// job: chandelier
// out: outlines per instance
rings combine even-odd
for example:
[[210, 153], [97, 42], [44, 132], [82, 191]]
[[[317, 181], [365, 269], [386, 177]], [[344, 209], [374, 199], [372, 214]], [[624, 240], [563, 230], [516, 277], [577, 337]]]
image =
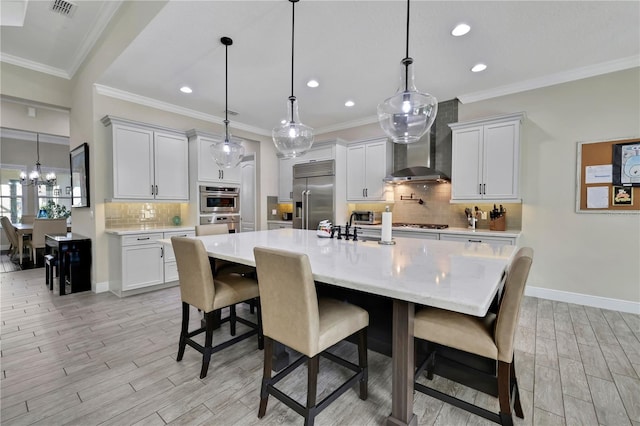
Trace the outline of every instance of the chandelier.
[[394, 143], [405, 144], [417, 142], [430, 128], [435, 120], [437, 112], [437, 101], [435, 97], [427, 93], [420, 93], [414, 85], [413, 60], [409, 55], [409, 23], [410, 19], [409, 0], [407, 0], [406, 43], [406, 52], [405, 57], [401, 62], [401, 84], [396, 94], [382, 102], [378, 106], [378, 120], [384, 132], [391, 138]]
[[41, 169], [41, 164], [39, 160], [39, 133], [36, 133], [37, 153], [37, 159], [35, 169], [27, 176], [26, 172], [20, 172], [20, 179], [22, 186], [37, 186], [41, 185], [52, 186], [56, 185], [57, 181], [56, 175], [52, 172], [48, 173], [43, 177]]

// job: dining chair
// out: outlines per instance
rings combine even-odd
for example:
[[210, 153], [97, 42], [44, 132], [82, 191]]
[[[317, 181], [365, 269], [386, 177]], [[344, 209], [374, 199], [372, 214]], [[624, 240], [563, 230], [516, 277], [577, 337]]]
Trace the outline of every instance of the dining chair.
[[0, 216], [0, 223], [7, 238], [10, 244], [9, 253], [10, 257], [16, 254], [18, 250], [18, 236], [13, 225], [10, 220], [7, 216]]
[[[417, 391], [436, 398], [502, 425], [513, 425], [512, 408], [518, 418], [524, 418], [521, 405], [515, 369], [514, 342], [521, 301], [533, 258], [533, 249], [525, 247], [518, 251], [510, 265], [497, 313], [488, 313], [484, 318], [431, 307], [421, 309], [416, 312], [414, 323], [414, 336], [418, 339], [440, 345], [444, 350], [449, 348], [492, 361], [491, 372], [486, 372], [470, 367], [458, 356], [455, 361], [439, 354], [438, 346], [429, 355], [416, 371], [414, 384]], [[468, 374], [488, 384], [476, 388], [498, 397], [499, 413], [493, 412], [434, 389], [418, 382], [420, 375], [426, 369], [428, 379], [432, 379], [434, 373], [438, 374], [437, 364], [440, 359], [444, 362], [452, 362], [458, 373]]]
[[[369, 318], [367, 311], [359, 307], [336, 299], [318, 298], [309, 260], [306, 254], [256, 247], [254, 253], [261, 297], [265, 343], [263, 376], [260, 395], [259, 419], [265, 415], [269, 394], [273, 396], [305, 418], [305, 425], [313, 425], [315, 416], [356, 383], [360, 383], [359, 396], [364, 401], [368, 398], [367, 333]], [[319, 403], [316, 402], [319, 355], [353, 371], [353, 375]], [[306, 361], [308, 367], [307, 380], [307, 399], [305, 407], [277, 388], [276, 384]], [[298, 359], [271, 378], [273, 345], [275, 340], [302, 354]], [[330, 347], [356, 333], [358, 334], [358, 366], [327, 351]]]
[[33, 224], [36, 217], [35, 215], [24, 215], [24, 213], [21, 217], [21, 223], [24, 224]]
[[[176, 259], [182, 304], [182, 322], [177, 360], [181, 362], [187, 345], [202, 353], [203, 357], [200, 378], [205, 378], [208, 371], [211, 355], [253, 335], [257, 333], [258, 337], [258, 348], [263, 349], [263, 342], [258, 285], [255, 280], [238, 274], [226, 274], [222, 277], [214, 279], [210, 269], [209, 258], [201, 240], [185, 237], [172, 237], [171, 240]], [[235, 309], [230, 309], [230, 315], [221, 319], [221, 323], [230, 322], [230, 335], [235, 336], [235, 321], [240, 322], [252, 329], [243, 334], [213, 346], [214, 311], [229, 307], [234, 307], [237, 303], [256, 299], [257, 313], [257, 324], [235, 315]], [[193, 331], [189, 331], [190, 305], [203, 312], [205, 325]], [[205, 332], [205, 342], [204, 346], [191, 338]]]
[[37, 264], [37, 249], [45, 249], [45, 234], [67, 234], [67, 224], [65, 218], [55, 219], [34, 219], [32, 236], [30, 240], [25, 241], [25, 246], [29, 248], [30, 252], [30, 259], [33, 259], [34, 264]]
[[[255, 277], [255, 268], [251, 267], [251, 266], [239, 264], [220, 259], [211, 259], [212, 270], [217, 274], [222, 273], [236, 273], [245, 275], [248, 274], [253, 274]], [[229, 227], [225, 224], [216, 223], [218, 224], [210, 224], [196, 225], [195, 230], [197, 236], [216, 235], [229, 234]]]

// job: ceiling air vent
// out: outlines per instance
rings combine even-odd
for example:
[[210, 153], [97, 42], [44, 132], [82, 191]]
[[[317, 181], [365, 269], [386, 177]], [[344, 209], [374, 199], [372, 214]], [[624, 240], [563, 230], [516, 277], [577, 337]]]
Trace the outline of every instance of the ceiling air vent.
[[50, 9], [54, 12], [60, 14], [67, 17], [72, 17], [75, 12], [77, 5], [74, 3], [64, 0], [54, 0], [51, 2]]

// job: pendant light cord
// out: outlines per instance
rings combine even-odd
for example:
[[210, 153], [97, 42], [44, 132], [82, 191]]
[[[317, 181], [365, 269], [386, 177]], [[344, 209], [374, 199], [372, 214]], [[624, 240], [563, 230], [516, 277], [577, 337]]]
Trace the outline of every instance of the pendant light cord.
[[408, 91], [408, 66], [413, 62], [409, 56], [409, 36], [410, 14], [410, 0], [407, 0], [407, 9], [406, 30], [407, 28], [406, 35], [406, 54], [403, 63], [405, 67], [405, 92]]
[[295, 23], [295, 3], [299, 0], [290, 0], [292, 4], [292, 40], [291, 47], [292, 45], [291, 54], [291, 96], [288, 98], [291, 103], [291, 118], [290, 122], [294, 124], [294, 103], [296, 99], [294, 95], [294, 45]]

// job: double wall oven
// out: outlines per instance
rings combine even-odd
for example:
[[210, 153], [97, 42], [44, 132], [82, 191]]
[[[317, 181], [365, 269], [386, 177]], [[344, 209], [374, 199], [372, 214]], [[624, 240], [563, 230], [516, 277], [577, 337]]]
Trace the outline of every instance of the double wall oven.
[[207, 186], [202, 184], [199, 188], [200, 204], [200, 224], [217, 223], [222, 223], [228, 225], [230, 233], [239, 232], [240, 218], [239, 195], [239, 187]]

